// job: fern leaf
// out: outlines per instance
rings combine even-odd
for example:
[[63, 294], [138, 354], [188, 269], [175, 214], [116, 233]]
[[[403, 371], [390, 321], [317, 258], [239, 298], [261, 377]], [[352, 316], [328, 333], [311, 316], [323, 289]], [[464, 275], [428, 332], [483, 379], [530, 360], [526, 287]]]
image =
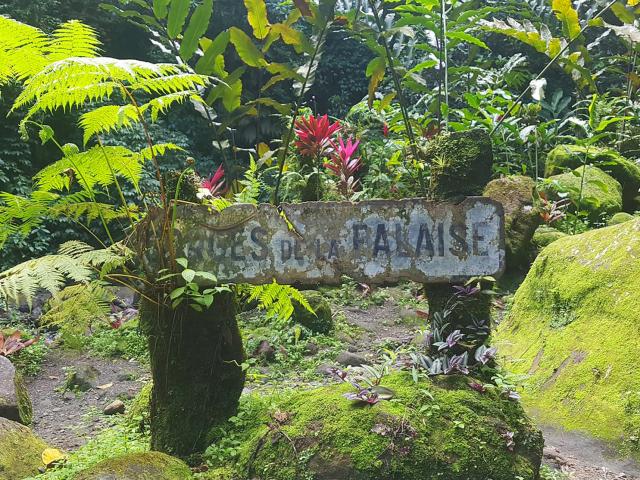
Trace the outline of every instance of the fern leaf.
[[129, 128], [134, 124], [139, 122], [139, 115], [134, 105], [126, 105], [122, 106], [116, 105], [107, 105], [83, 114], [80, 118], [80, 125], [84, 132], [83, 142], [85, 146], [94, 135], [104, 134], [123, 127]]

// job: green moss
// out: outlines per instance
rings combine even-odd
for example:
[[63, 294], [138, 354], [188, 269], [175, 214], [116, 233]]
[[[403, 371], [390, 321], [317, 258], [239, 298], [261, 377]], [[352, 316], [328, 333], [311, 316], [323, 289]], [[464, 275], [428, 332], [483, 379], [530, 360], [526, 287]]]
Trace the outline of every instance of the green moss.
[[148, 382], [143, 387], [126, 410], [126, 420], [127, 424], [138, 429], [143, 432], [149, 428], [150, 422], [150, 408], [153, 385], [153, 382]]
[[102, 480], [107, 475], [114, 480], [185, 480], [193, 478], [189, 467], [180, 460], [158, 452], [129, 453], [118, 457], [108, 459], [95, 465], [73, 477], [73, 480]]
[[640, 343], [636, 341], [640, 319], [640, 261], [640, 219], [622, 224], [555, 241], [541, 253], [516, 295], [509, 315], [496, 331], [494, 341], [502, 353], [507, 368], [521, 374], [529, 374], [528, 386], [523, 395], [525, 405], [543, 421], [561, 425], [568, 429], [583, 430], [605, 440], [618, 440], [624, 436], [626, 392], [640, 390], [640, 378], [636, 361], [640, 356]]
[[591, 146], [561, 145], [553, 149], [548, 155], [546, 166], [546, 176], [552, 176], [562, 173], [567, 170], [572, 170], [582, 165], [585, 161], [589, 164], [599, 168], [613, 177], [622, 185], [623, 191], [624, 207], [626, 211], [632, 212], [640, 206], [634, 201], [640, 187], [640, 166], [624, 157], [614, 150]]
[[294, 301], [294, 312], [291, 320], [309, 329], [314, 333], [327, 334], [331, 332], [334, 326], [333, 317], [330, 304], [320, 292], [310, 290], [301, 292], [309, 303], [315, 313], [310, 312], [300, 304]]
[[533, 244], [540, 250], [544, 248], [554, 242], [560, 239], [568, 236], [567, 234], [547, 225], [543, 225], [538, 228], [535, 233], [532, 240]]
[[538, 211], [534, 206], [533, 201], [535, 186], [534, 180], [529, 177], [521, 176], [511, 176], [494, 180], [487, 185], [483, 195], [499, 202], [503, 205], [505, 213], [505, 225], [507, 260], [508, 268], [528, 267], [530, 262], [531, 241], [535, 231], [542, 221]]
[[[436, 479], [459, 480], [493, 480], [537, 479], [542, 451], [543, 439], [524, 414], [519, 404], [500, 399], [489, 393], [481, 394], [468, 388], [469, 379], [464, 377], [441, 378], [416, 385], [407, 373], [396, 373], [384, 378], [383, 385], [396, 391], [394, 399], [371, 406], [357, 405], [345, 399], [343, 394], [352, 390], [350, 385], [334, 385], [309, 391], [295, 392], [272, 403], [259, 398], [263, 409], [252, 424], [242, 423], [243, 447], [233, 464], [238, 477], [277, 480], [308, 478], [322, 479], [339, 478], [378, 480], [427, 480]], [[513, 453], [508, 450], [503, 433], [515, 432], [516, 449]]]
[[26, 427], [22, 425], [4, 418], [0, 418], [0, 479], [5, 480], [21, 480], [28, 476], [38, 474], [38, 468], [43, 466], [41, 455], [44, 450], [48, 447], [41, 439], [37, 437]]
[[621, 212], [616, 214], [608, 221], [608, 225], [611, 226], [616, 225], [630, 221], [635, 218], [637, 218], [632, 215], [628, 213], [624, 212]]
[[21, 424], [30, 425], [33, 420], [33, 414], [32, 403], [29, 394], [22, 376], [19, 372], [16, 372], [14, 379], [18, 404], [18, 410]]
[[491, 139], [487, 131], [480, 129], [467, 131], [448, 133], [440, 135], [431, 141], [427, 146], [425, 152], [426, 160], [431, 166], [430, 194], [432, 198], [443, 199], [461, 196], [480, 195], [492, 176], [493, 155]]
[[546, 192], [552, 197], [557, 197], [561, 194], [567, 194], [572, 201], [574, 205], [580, 205], [580, 209], [588, 212], [591, 220], [597, 221], [621, 211], [622, 207], [622, 189], [619, 182], [598, 168], [589, 166], [584, 169], [580, 167], [570, 172], [549, 177], [545, 186]]

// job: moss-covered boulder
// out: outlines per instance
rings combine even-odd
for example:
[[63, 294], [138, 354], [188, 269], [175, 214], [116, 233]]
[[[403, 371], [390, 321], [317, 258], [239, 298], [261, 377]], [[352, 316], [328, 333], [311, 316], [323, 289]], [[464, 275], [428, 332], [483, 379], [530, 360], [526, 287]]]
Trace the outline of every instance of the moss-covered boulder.
[[425, 156], [431, 167], [430, 194], [432, 198], [443, 199], [463, 196], [480, 195], [492, 177], [493, 155], [491, 138], [487, 131], [480, 129], [442, 134], [433, 139], [426, 147]]
[[297, 478], [365, 480], [488, 480], [538, 479], [543, 443], [542, 435], [531, 423], [518, 403], [503, 399], [492, 393], [481, 393], [469, 388], [469, 377], [443, 377], [421, 384], [415, 384], [409, 373], [396, 373], [384, 378], [383, 385], [396, 392], [393, 401], [383, 401], [373, 406], [356, 404], [344, 398], [344, 394], [353, 390], [349, 384], [333, 385], [313, 390], [293, 393], [288, 399], [280, 399], [275, 409], [272, 403], [259, 398], [246, 400], [262, 402], [263, 409], [254, 412], [252, 421], [243, 423], [243, 447], [237, 462], [233, 464], [235, 475], [227, 478], [286, 480]]
[[636, 217], [628, 213], [624, 212], [621, 212], [616, 214], [608, 221], [607, 225], [611, 226], [616, 225], [630, 221], [638, 217]]
[[494, 334], [494, 342], [502, 354], [506, 369], [529, 376], [523, 398], [524, 405], [542, 421], [588, 432], [604, 440], [619, 440], [625, 436], [625, 408], [629, 392], [640, 392], [640, 344], [638, 340], [640, 317], [640, 219], [558, 240], [542, 251], [516, 295], [510, 313]]
[[574, 205], [580, 205], [580, 209], [588, 212], [592, 221], [600, 221], [622, 211], [622, 188], [619, 182], [609, 175], [596, 167], [588, 166], [586, 168], [580, 167], [572, 171], [549, 177], [544, 187], [547, 194], [552, 198], [558, 198], [561, 194], [566, 195], [571, 199]]
[[23, 378], [8, 358], [0, 355], [0, 416], [26, 425], [30, 425], [33, 417], [32, 404], [25, 384]]
[[499, 202], [503, 205], [505, 214], [505, 223], [507, 264], [508, 268], [515, 268], [528, 267], [530, 258], [531, 241], [536, 229], [541, 224], [541, 218], [533, 203], [535, 187], [535, 181], [529, 177], [521, 176], [510, 176], [491, 181], [484, 190], [484, 195]]
[[320, 292], [311, 290], [301, 292], [313, 310], [313, 314], [299, 303], [294, 301], [294, 312], [292, 318], [293, 321], [309, 329], [315, 333], [326, 334], [331, 332], [334, 327], [333, 317], [331, 307], [329, 303]]
[[21, 480], [25, 478], [39, 473], [39, 468], [44, 467], [42, 460], [42, 453], [48, 446], [38, 437], [34, 435], [30, 429], [18, 423], [4, 418], [0, 418], [0, 480]]
[[533, 236], [532, 242], [535, 247], [539, 250], [541, 250], [549, 245], [554, 242], [560, 239], [568, 236], [567, 234], [547, 225], [541, 225], [536, 231]]
[[145, 452], [128, 454], [106, 460], [95, 465], [75, 475], [72, 480], [186, 480], [194, 478], [188, 466], [181, 461], [168, 455], [157, 452]]
[[568, 170], [573, 170], [585, 163], [599, 168], [613, 177], [622, 185], [623, 193], [623, 204], [625, 211], [632, 212], [640, 207], [636, 202], [636, 197], [640, 188], [640, 166], [624, 157], [614, 150], [592, 146], [560, 145], [555, 148], [548, 154], [545, 172], [546, 176], [558, 175]]
[[126, 410], [125, 422], [129, 425], [134, 427], [140, 431], [143, 432], [148, 430], [150, 426], [150, 408], [153, 385], [154, 384], [150, 381], [143, 386]]

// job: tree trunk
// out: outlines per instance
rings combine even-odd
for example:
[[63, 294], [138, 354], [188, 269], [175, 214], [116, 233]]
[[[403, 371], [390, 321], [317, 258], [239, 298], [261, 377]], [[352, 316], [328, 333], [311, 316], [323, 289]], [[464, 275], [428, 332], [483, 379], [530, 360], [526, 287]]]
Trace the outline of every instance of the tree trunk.
[[236, 413], [245, 378], [240, 365], [245, 358], [242, 340], [236, 318], [236, 302], [234, 294], [218, 294], [212, 307], [201, 314], [186, 306], [174, 310], [144, 300], [141, 311], [141, 324], [149, 340], [153, 386], [151, 405], [151, 446], [153, 450], [184, 458], [195, 453], [203, 452], [208, 446], [209, 433], [212, 428], [223, 423]]

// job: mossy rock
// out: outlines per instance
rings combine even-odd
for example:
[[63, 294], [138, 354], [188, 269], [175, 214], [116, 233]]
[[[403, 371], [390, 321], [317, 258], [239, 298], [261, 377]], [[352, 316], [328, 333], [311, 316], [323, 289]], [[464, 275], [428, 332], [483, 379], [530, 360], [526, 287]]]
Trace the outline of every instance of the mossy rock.
[[315, 313], [310, 312], [299, 303], [294, 301], [294, 312], [292, 317], [292, 321], [305, 327], [315, 333], [326, 334], [330, 333], [334, 327], [333, 317], [331, 307], [329, 303], [320, 292], [311, 290], [301, 292]]
[[640, 392], [640, 344], [637, 340], [640, 320], [640, 219], [558, 240], [542, 251], [516, 294], [509, 314], [494, 334], [494, 343], [502, 354], [505, 367], [516, 374], [528, 374], [527, 385], [523, 395], [523, 404], [543, 422], [560, 425], [567, 429], [584, 431], [604, 440], [615, 441], [629, 435], [624, 429], [626, 400], [629, 392]]
[[38, 437], [27, 427], [18, 423], [4, 418], [0, 418], [0, 480], [21, 480], [25, 478], [39, 473], [39, 468], [44, 467], [41, 454], [49, 446]]
[[[596, 167], [588, 166], [585, 168], [581, 167], [569, 172], [549, 177], [544, 187], [550, 197], [557, 198], [562, 194], [566, 194], [572, 201], [574, 205], [580, 204], [580, 209], [589, 213], [589, 218], [593, 221], [600, 221], [617, 213], [622, 210], [622, 188], [619, 182], [609, 175]], [[582, 197], [580, 194], [582, 188]]]
[[610, 226], [617, 225], [630, 221], [636, 218], [635, 216], [625, 212], [621, 212], [616, 214], [609, 220], [607, 224]]
[[547, 225], [543, 225], [538, 228], [534, 234], [532, 241], [535, 247], [539, 250], [541, 250], [549, 245], [554, 242], [569, 235], [567, 234]]
[[432, 140], [427, 146], [425, 152], [425, 157], [431, 168], [430, 194], [432, 198], [444, 199], [462, 196], [480, 195], [492, 177], [493, 153], [490, 135], [485, 130], [476, 129], [468, 131], [441, 134]]
[[32, 403], [22, 375], [16, 369], [10, 360], [4, 356], [0, 356], [0, 416], [26, 425], [31, 425], [33, 418]]
[[159, 452], [145, 452], [128, 454], [105, 460], [75, 475], [72, 480], [185, 480], [194, 478], [191, 471], [187, 465], [175, 458]]
[[[543, 440], [518, 403], [503, 399], [489, 392], [483, 394], [470, 389], [468, 377], [443, 377], [417, 385], [408, 373], [395, 373], [384, 378], [383, 385], [395, 392], [394, 401], [383, 401], [373, 406], [358, 405], [348, 400], [342, 395], [353, 390], [349, 384], [333, 385], [313, 390], [292, 393], [288, 398], [278, 397], [276, 406], [262, 398], [250, 397], [244, 402], [257, 402], [263, 406], [261, 413], [254, 413], [252, 421], [243, 423], [243, 447], [233, 466], [235, 475], [228, 478], [249, 478], [257, 480], [288, 480], [296, 478], [365, 480], [488, 480], [537, 479], [542, 455]], [[507, 445], [508, 432], [514, 432], [515, 447], [512, 452]]]
[[127, 424], [137, 428], [138, 429], [143, 432], [148, 430], [150, 426], [150, 408], [153, 383], [150, 381], [145, 384], [133, 400], [127, 409], [125, 420]]
[[535, 181], [529, 177], [521, 176], [510, 176], [491, 181], [485, 189], [483, 195], [499, 202], [503, 205], [505, 214], [505, 226], [507, 262], [508, 268], [520, 268], [529, 266], [530, 259], [531, 243], [533, 236], [541, 222], [541, 218], [533, 203], [535, 187]]
[[615, 150], [591, 146], [561, 145], [555, 148], [548, 154], [547, 159], [545, 173], [547, 177], [560, 174], [568, 170], [576, 169], [584, 163], [586, 158], [587, 164], [597, 167], [613, 177], [621, 184], [623, 191], [623, 204], [624, 210], [631, 213], [640, 207], [636, 199], [640, 185], [640, 167], [634, 162], [627, 159]]

